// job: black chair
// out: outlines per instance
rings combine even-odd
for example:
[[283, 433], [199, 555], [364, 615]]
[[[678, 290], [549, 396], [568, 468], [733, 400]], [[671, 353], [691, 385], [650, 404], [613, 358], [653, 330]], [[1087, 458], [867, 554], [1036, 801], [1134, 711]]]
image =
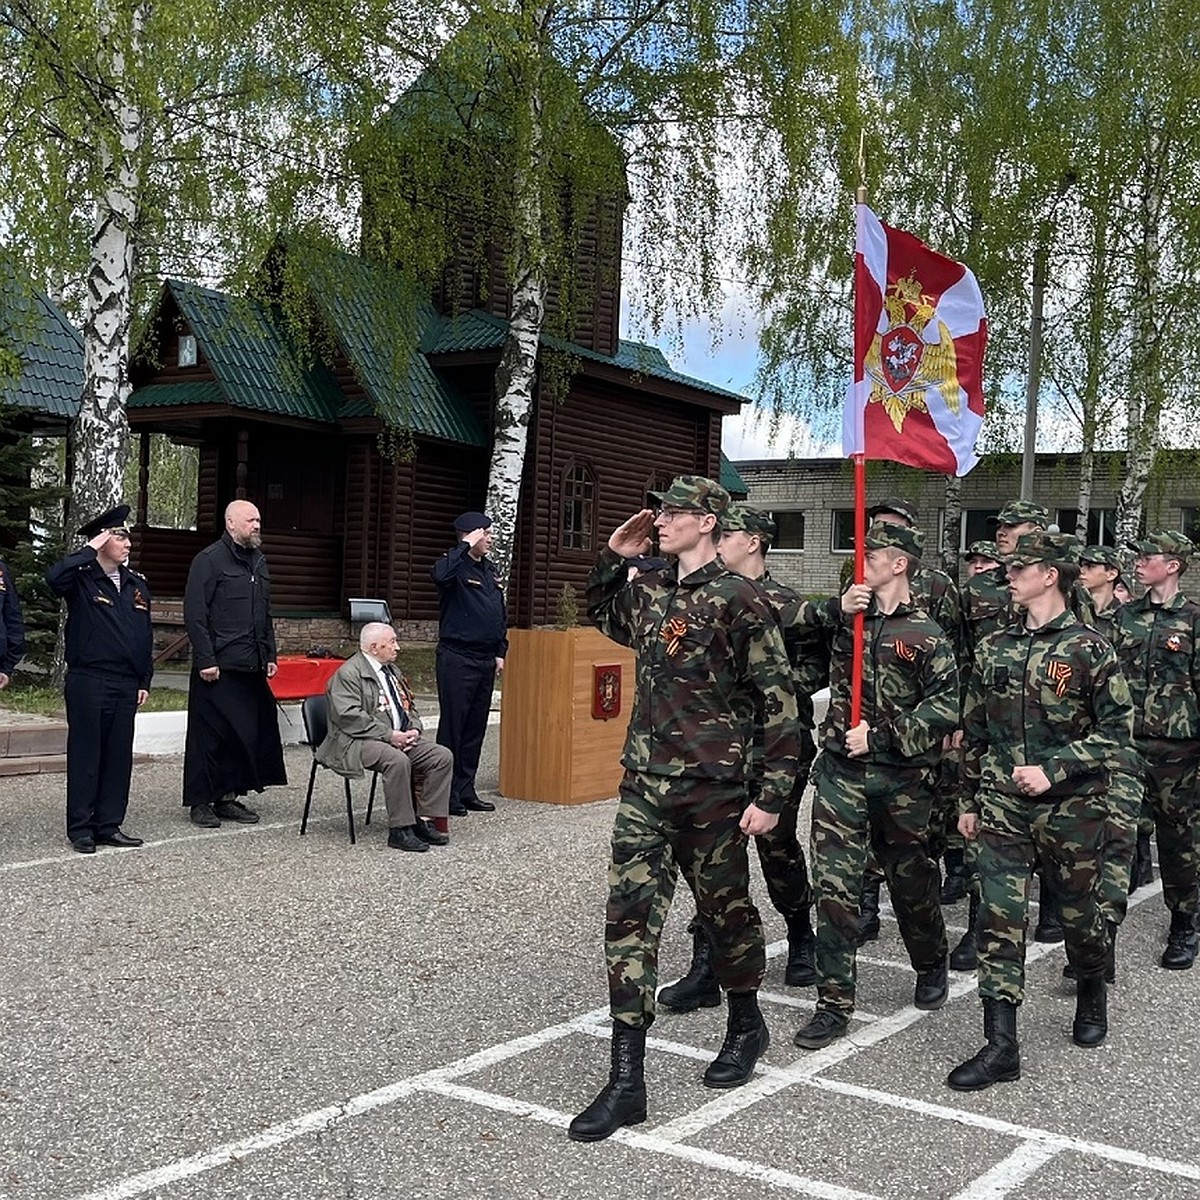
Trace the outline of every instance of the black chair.
[[[305, 835], [317, 772], [321, 765], [316, 758], [316, 749], [326, 738], [328, 727], [328, 703], [325, 694], [305, 698], [302, 704], [302, 718], [306, 735], [313, 757], [300, 831], [301, 836]], [[350, 778], [343, 777], [348, 826], [351, 844], [355, 844], [356, 840]], [[369, 794], [367, 815], [365, 824], [369, 824], [379, 775], [371, 771], [372, 780]]]

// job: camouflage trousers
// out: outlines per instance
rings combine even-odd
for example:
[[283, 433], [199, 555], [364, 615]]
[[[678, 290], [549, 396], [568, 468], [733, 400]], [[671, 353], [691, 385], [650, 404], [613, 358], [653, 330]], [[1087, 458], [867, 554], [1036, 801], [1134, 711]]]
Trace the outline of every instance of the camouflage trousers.
[[1107, 826], [1108, 804], [1103, 796], [1018, 797], [982, 789], [978, 794], [980, 825], [976, 846], [976, 870], [981, 899], [978, 930], [979, 992], [982, 997], [1020, 1004], [1023, 998], [1029, 888], [1035, 864], [1052, 876], [1061, 901], [1061, 913], [1068, 956], [1083, 978], [1102, 974], [1106, 964], [1106, 933], [1099, 900], [1100, 852]]
[[1130, 749], [1122, 754], [1120, 765], [1111, 771], [1107, 797], [1108, 813], [1102, 842], [1099, 887], [1100, 906], [1106, 921], [1119, 926], [1127, 914], [1129, 889], [1145, 789], [1143, 784], [1142, 765], [1135, 751]]
[[1137, 748], [1145, 763], [1146, 799], [1154, 820], [1165, 904], [1170, 910], [1195, 915], [1198, 909], [1197, 889], [1200, 863], [1200, 791], [1198, 787], [1198, 763], [1200, 744], [1179, 740], [1138, 740]]
[[672, 778], [626, 771], [621, 783], [618, 808], [613, 830], [605, 933], [604, 937], [612, 1019], [637, 1027], [647, 1027], [654, 1018], [659, 940], [675, 887], [677, 872], [681, 872], [695, 896], [698, 917], [711, 929], [715, 949], [714, 970], [720, 985], [731, 992], [758, 989], [765, 971], [765, 947], [760, 915], [749, 896], [747, 840], [738, 827], [746, 804], [745, 785], [713, 780]]
[[[802, 764], [790, 794], [781, 811], [777, 825], [768, 833], [754, 838], [765, 883], [773, 908], [786, 918], [812, 907], [813, 891], [802, 847], [797, 836], [797, 829], [800, 806], [808, 780], [808, 765]], [[751, 788], [752, 796], [757, 789]]]
[[931, 970], [947, 957], [947, 939], [940, 905], [937, 868], [928, 855], [928, 831], [932, 799], [933, 773], [925, 770], [881, 771], [878, 767], [822, 754], [814, 770], [816, 793], [813, 812], [814, 874], [817, 903], [816, 962], [820, 1008], [849, 1013], [854, 1011], [860, 889], [869, 850], [873, 851], [884, 872], [902, 937], [915, 970]]

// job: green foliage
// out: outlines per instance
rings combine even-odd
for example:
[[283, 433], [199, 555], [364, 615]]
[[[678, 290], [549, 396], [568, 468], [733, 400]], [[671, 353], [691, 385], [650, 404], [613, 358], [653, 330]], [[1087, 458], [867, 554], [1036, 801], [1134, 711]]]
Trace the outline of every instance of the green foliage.
[[578, 627], [579, 623], [579, 602], [576, 590], [569, 582], [565, 582], [556, 599], [555, 612], [555, 628], [565, 630]]

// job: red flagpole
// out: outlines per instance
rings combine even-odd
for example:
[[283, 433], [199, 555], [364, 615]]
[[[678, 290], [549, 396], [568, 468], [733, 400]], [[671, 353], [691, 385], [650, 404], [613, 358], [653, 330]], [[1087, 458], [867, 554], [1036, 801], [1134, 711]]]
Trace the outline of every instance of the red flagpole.
[[[865, 441], [865, 414], [862, 452], [853, 455], [855, 491], [855, 562], [854, 579], [856, 583], [864, 582], [866, 518]], [[862, 701], [865, 616], [860, 612], [855, 615], [853, 634], [850, 725], [855, 728], [861, 719]], [[861, 178], [865, 178], [865, 131], [860, 137], [859, 163]], [[864, 183], [856, 189], [856, 205], [867, 204], [867, 190]], [[856, 324], [853, 330], [853, 345], [858, 346], [858, 330]], [[853, 306], [856, 323], [858, 316], [857, 302]], [[856, 235], [856, 253], [858, 248]]]

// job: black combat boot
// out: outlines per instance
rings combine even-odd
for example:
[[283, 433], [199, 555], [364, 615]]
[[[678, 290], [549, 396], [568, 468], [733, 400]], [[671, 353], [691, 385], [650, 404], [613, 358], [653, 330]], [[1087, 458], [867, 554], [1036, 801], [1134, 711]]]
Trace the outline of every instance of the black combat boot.
[[1092, 1047], [1099, 1045], [1106, 1038], [1107, 1030], [1106, 986], [1103, 976], [1098, 975], [1078, 980], [1076, 1010], [1073, 1025], [1073, 1039], [1077, 1045]]
[[1173, 909], [1167, 943], [1160, 962], [1163, 968], [1173, 970], [1183, 970], [1192, 968], [1197, 952], [1198, 938], [1193, 915]]
[[1048, 870], [1044, 869], [1039, 872], [1039, 912], [1038, 919], [1033, 935], [1034, 940], [1043, 943], [1059, 943], [1065, 939], [1061, 917], [1061, 902], [1056, 885]]
[[940, 900], [941, 905], [955, 904], [968, 895], [968, 880], [963, 849], [948, 848], [943, 855], [944, 877], [941, 885]]
[[659, 1005], [675, 1012], [690, 1012], [702, 1007], [715, 1007], [721, 1004], [721, 991], [712, 967], [713, 949], [711, 933], [706, 924], [697, 915], [690, 926], [693, 936], [693, 956], [688, 972], [677, 982], [662, 989], [658, 994], [657, 1001]]
[[725, 1041], [717, 1056], [704, 1073], [703, 1083], [710, 1088], [731, 1088], [744, 1084], [752, 1074], [755, 1063], [769, 1046], [769, 1032], [758, 1006], [756, 991], [729, 992], [729, 1008]]
[[971, 971], [977, 969], [977, 937], [979, 906], [980, 902], [978, 896], [972, 892], [970, 899], [968, 928], [950, 955], [949, 962], [950, 968], [956, 971]]
[[940, 1009], [948, 998], [948, 971], [946, 959], [942, 959], [935, 967], [917, 973], [913, 1003], [916, 1008], [928, 1011]]
[[646, 1118], [646, 1093], [644, 1081], [645, 1028], [635, 1028], [620, 1022], [614, 1022], [611, 1049], [611, 1064], [609, 1081], [592, 1103], [570, 1122], [567, 1135], [571, 1140], [589, 1142], [603, 1140], [624, 1126], [642, 1123]]
[[864, 876], [860, 896], [860, 913], [858, 927], [859, 945], [878, 939], [881, 927], [879, 912], [880, 904], [880, 890], [882, 881], [879, 876]]
[[984, 998], [984, 1031], [986, 1044], [976, 1055], [953, 1070], [947, 1078], [948, 1087], [960, 1091], [981, 1091], [997, 1082], [1012, 1082], [1020, 1079], [1020, 1063], [1016, 1027], [1016, 1006], [1013, 1002]]
[[785, 985], [793, 987], [815, 986], [817, 980], [815, 965], [815, 935], [811, 924], [810, 909], [806, 907], [798, 912], [785, 917], [788, 933], [788, 956], [785, 974]]
[[1137, 836], [1136, 849], [1131, 871], [1129, 894], [1133, 894], [1138, 887], [1147, 885], [1153, 881], [1153, 867], [1151, 855], [1150, 834], [1139, 832]]
[[1107, 941], [1105, 973], [1104, 977], [1107, 984], [1115, 984], [1116, 980], [1115, 965], [1116, 961], [1115, 954], [1115, 946], [1119, 925], [1111, 921], [1106, 921]]

